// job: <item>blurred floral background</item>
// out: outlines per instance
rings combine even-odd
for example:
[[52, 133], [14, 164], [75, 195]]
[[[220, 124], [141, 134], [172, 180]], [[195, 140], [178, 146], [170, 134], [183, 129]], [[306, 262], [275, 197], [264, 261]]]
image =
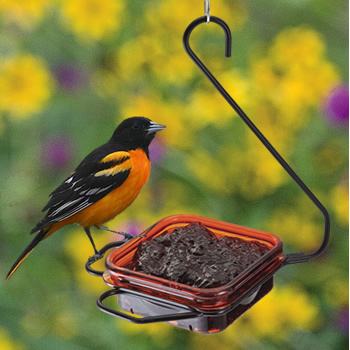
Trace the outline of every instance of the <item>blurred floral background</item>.
[[[0, 5], [0, 178], [1, 182], [0, 199], [0, 336], [2, 349], [198, 349], [205, 347], [225, 349], [310, 349], [333, 350], [348, 348], [348, 184], [348, 122], [349, 116], [348, 55], [348, 3], [344, 0], [216, 0], [211, 2], [212, 15], [219, 16], [229, 24], [233, 35], [233, 53], [230, 59], [224, 58], [224, 34], [216, 24], [200, 25], [191, 36], [191, 45], [217, 78], [328, 209], [332, 220], [332, 238], [326, 253], [320, 258], [307, 264], [288, 266], [276, 273], [274, 290], [222, 333], [210, 336], [193, 333], [165, 324], [133, 325], [99, 312], [95, 304], [98, 295], [109, 288], [101, 280], [86, 273], [83, 266], [93, 251], [83, 229], [67, 227], [40, 244], [11, 279], [5, 283], [5, 276], [13, 262], [31, 239], [29, 232], [39, 219], [49, 194], [75, 167], [86, 154], [109, 139], [116, 125], [124, 118], [141, 115], [167, 125], [167, 129], [158, 135], [150, 150], [153, 167], [149, 181], [133, 205], [108, 225], [112, 229], [138, 233], [165, 216], [180, 213], [191, 213], [272, 232], [283, 239], [286, 252], [299, 251], [310, 252], [318, 247], [323, 234], [323, 217], [259, 142], [187, 56], [182, 46], [182, 34], [191, 21], [204, 14], [203, 1], [171, 0], [135, 1], [115, 0], [1, 0]], [[98, 247], [119, 238], [111, 234], [93, 231]]]

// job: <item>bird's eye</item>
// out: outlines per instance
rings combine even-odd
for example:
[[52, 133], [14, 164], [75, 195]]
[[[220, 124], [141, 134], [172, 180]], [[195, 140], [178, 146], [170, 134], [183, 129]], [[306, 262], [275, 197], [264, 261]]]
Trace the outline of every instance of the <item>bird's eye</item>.
[[141, 125], [137, 123], [133, 123], [135, 124], [132, 124], [132, 129], [136, 131], [141, 129]]

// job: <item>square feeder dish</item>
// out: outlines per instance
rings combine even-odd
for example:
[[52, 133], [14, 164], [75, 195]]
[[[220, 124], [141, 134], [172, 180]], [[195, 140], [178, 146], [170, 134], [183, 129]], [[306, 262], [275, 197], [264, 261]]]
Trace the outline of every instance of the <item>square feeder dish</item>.
[[[283, 252], [283, 242], [276, 236], [269, 233], [207, 218], [194, 215], [174, 215], [162, 219], [139, 236], [124, 244], [108, 256], [105, 262], [106, 270], [103, 274], [104, 281], [113, 289], [101, 295], [98, 300], [98, 306], [102, 311], [135, 323], [167, 322], [173, 325], [200, 333], [215, 333], [223, 330], [270, 291], [273, 286], [273, 275], [285, 262], [286, 256]], [[211, 231], [218, 238], [239, 239], [248, 243], [252, 242], [264, 245], [268, 249], [265, 253], [229, 282], [222, 286], [211, 288], [198, 288], [140, 272], [136, 271], [130, 267], [140, 244], [165, 234], [172, 234], [175, 229], [187, 226], [192, 223], [199, 223]], [[121, 309], [129, 314], [112, 309], [103, 304], [103, 300], [113, 295], [118, 295], [118, 303]], [[129, 313], [137, 315], [142, 317], [133, 316]]]

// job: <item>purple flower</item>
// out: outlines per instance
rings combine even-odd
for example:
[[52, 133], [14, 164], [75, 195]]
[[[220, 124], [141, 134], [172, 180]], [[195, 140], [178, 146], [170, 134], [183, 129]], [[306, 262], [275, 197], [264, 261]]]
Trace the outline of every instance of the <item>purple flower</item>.
[[347, 125], [349, 121], [349, 86], [344, 84], [339, 86], [333, 90], [331, 92], [327, 98], [325, 104], [325, 114], [333, 124], [338, 125]]
[[125, 232], [127, 232], [132, 235], [136, 236], [140, 234], [143, 230], [142, 226], [139, 222], [135, 221], [130, 221], [126, 223], [125, 228]]
[[[120, 232], [125, 232], [130, 234], [134, 236], [136, 236], [140, 234], [144, 231], [144, 224], [143, 226], [141, 222], [135, 220], [131, 220], [123, 223], [119, 225], [120, 224], [115, 224], [112, 229], [113, 231]], [[115, 235], [114, 240], [119, 241], [119, 240], [123, 240], [125, 238], [121, 235], [118, 235], [112, 234], [114, 237]]]
[[79, 89], [86, 81], [86, 77], [82, 69], [75, 65], [69, 64], [61, 64], [56, 67], [54, 71], [55, 71], [55, 75], [58, 82], [61, 88], [65, 90], [71, 91], [75, 91]]
[[347, 308], [342, 310], [338, 313], [336, 320], [337, 325], [341, 331], [348, 335], [349, 331], [349, 311]]
[[161, 163], [164, 157], [166, 152], [166, 148], [163, 142], [158, 138], [157, 138], [153, 140], [149, 147], [149, 151], [151, 163], [157, 165]]
[[47, 139], [44, 143], [42, 147], [42, 163], [48, 170], [53, 171], [64, 170], [70, 163], [73, 157], [74, 153], [74, 148], [72, 143], [70, 139], [63, 135], [56, 135]]

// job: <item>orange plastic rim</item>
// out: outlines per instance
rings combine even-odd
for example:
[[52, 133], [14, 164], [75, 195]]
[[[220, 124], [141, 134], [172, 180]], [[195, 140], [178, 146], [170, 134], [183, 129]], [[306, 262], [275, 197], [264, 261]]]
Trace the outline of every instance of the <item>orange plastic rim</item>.
[[[283, 252], [283, 244], [280, 238], [270, 233], [195, 215], [183, 214], [165, 217], [143, 233], [144, 237], [136, 237], [113, 252], [108, 256], [105, 263], [106, 267], [104, 279], [107, 284], [129, 289], [168, 300], [172, 300], [201, 310], [212, 311], [223, 309], [242, 298], [250, 291], [255, 288], [273, 274], [276, 270], [282, 266], [286, 258]], [[199, 222], [210, 230], [218, 237], [240, 238], [248, 242], [255, 241], [266, 245], [270, 250], [229, 283], [215, 288], [197, 288], [128, 269], [127, 266], [131, 263], [139, 244], [156, 237], [166, 232], [171, 234], [175, 228], [186, 226], [194, 222]]]

